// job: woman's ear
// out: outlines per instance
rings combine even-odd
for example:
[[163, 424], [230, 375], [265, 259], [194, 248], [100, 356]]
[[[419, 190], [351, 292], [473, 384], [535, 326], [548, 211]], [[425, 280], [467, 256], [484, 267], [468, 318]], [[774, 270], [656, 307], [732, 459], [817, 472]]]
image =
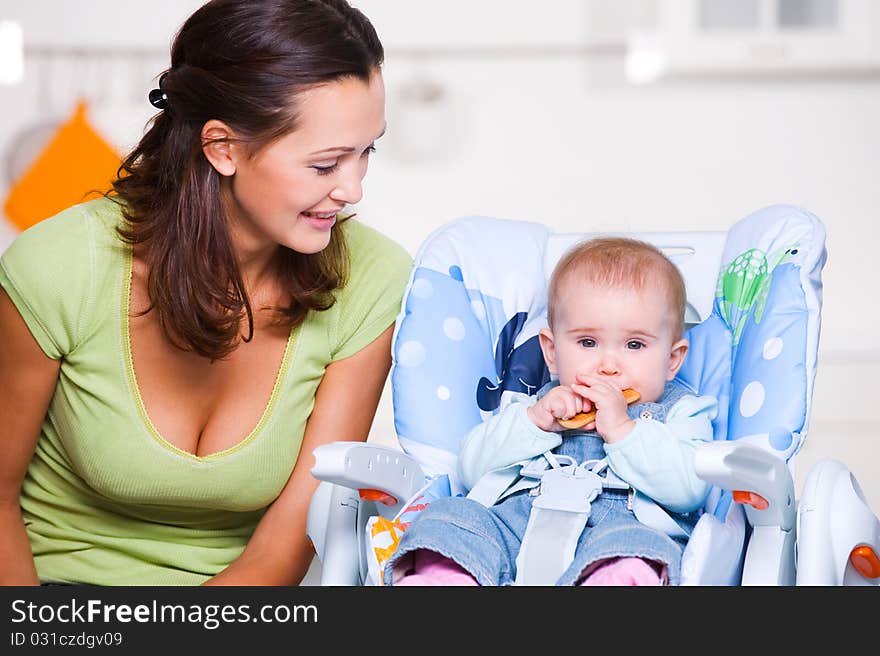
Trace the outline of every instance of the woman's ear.
[[687, 339], [681, 339], [674, 343], [671, 348], [669, 364], [669, 371], [667, 375], [667, 380], [673, 380], [673, 379], [683, 364], [686, 355], [689, 348], [689, 343]]
[[203, 125], [201, 133], [202, 150], [207, 160], [218, 173], [223, 176], [233, 176], [236, 171], [236, 154], [234, 145], [230, 140], [234, 138], [235, 134], [229, 126], [223, 122], [212, 118]]
[[539, 342], [544, 358], [546, 364], [550, 373], [555, 375], [558, 373], [555, 361], [555, 347], [553, 335], [549, 328], [540, 329], [539, 336]]

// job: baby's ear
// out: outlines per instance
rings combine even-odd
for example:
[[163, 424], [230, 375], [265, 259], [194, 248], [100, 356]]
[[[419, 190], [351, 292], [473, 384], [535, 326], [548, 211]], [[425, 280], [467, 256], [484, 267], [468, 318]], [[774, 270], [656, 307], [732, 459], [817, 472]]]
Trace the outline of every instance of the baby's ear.
[[554, 375], [558, 373], [555, 362], [555, 346], [552, 331], [548, 328], [540, 329], [539, 336], [539, 340], [544, 359], [550, 373]]
[[686, 355], [689, 348], [689, 343], [687, 339], [680, 339], [672, 345], [669, 362], [669, 370], [666, 379], [672, 381], [683, 364]]

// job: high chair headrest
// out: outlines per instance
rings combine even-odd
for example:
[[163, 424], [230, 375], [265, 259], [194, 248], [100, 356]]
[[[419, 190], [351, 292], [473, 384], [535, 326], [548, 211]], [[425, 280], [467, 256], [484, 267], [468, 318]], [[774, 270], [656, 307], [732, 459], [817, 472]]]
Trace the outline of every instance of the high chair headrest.
[[743, 439], [788, 459], [799, 449], [808, 427], [818, 350], [822, 293], [821, 271], [826, 260], [825, 229], [818, 217], [798, 207], [777, 204], [758, 211], [735, 223], [728, 234], [717, 279], [713, 310], [708, 319], [689, 331], [691, 347], [679, 377], [701, 392], [716, 395], [721, 410], [715, 424], [715, 439]]

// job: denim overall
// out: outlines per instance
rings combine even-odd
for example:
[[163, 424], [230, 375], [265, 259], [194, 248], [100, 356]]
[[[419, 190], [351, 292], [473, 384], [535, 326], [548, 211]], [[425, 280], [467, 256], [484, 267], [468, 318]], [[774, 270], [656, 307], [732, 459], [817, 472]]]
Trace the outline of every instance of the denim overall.
[[[483, 586], [512, 586], [516, 577], [515, 563], [535, 497], [522, 489], [489, 508], [469, 498], [455, 497], [435, 500], [422, 511], [403, 534], [399, 544], [384, 570], [385, 585], [392, 585], [394, 569], [404, 567], [407, 553], [419, 549], [427, 549], [442, 554], [462, 566]], [[679, 585], [681, 578], [681, 556], [687, 538], [675, 538], [639, 522], [631, 509], [628, 490], [605, 489], [593, 502], [586, 528], [580, 536], [572, 562], [556, 582], [559, 586], [577, 585], [585, 569], [597, 561], [619, 556], [635, 556], [665, 564], [670, 585]], [[561, 445], [552, 453], [571, 456], [578, 462], [605, 458], [604, 443], [596, 431], [565, 431]], [[648, 417], [664, 422], [667, 411], [683, 396], [693, 391], [674, 381], [667, 384], [658, 402], [633, 404], [627, 409], [631, 418]], [[683, 514], [667, 512], [689, 534], [698, 518], [699, 511]], [[557, 383], [552, 380], [537, 393], [539, 398]]]

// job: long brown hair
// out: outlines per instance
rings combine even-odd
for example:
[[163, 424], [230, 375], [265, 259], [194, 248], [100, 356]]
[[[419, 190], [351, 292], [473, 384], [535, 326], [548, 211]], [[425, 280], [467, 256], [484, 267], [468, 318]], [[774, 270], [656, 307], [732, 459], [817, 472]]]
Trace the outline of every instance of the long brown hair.
[[[384, 60], [383, 46], [368, 19], [344, 0], [210, 0], [189, 17], [177, 33], [171, 49], [171, 66], [158, 78], [168, 106], [150, 121], [142, 139], [123, 161], [109, 196], [120, 202], [126, 223], [118, 229], [121, 239], [132, 245], [142, 245], [149, 268], [147, 284], [151, 304], [168, 339], [180, 348], [215, 360], [227, 356], [238, 344], [242, 315], [248, 320], [247, 342], [253, 337], [253, 313], [237, 261], [220, 192], [220, 177], [202, 153], [201, 129], [208, 120], [217, 119], [230, 125], [247, 143], [251, 154], [297, 128], [297, 94], [310, 86], [349, 77], [368, 81]], [[348, 267], [348, 253], [340, 230], [333, 230], [328, 247], [316, 254], [301, 254], [281, 246], [276, 269], [290, 295], [290, 305], [275, 308], [280, 323], [291, 327], [303, 321], [309, 310], [326, 310], [334, 304], [333, 291], [345, 283]]]

